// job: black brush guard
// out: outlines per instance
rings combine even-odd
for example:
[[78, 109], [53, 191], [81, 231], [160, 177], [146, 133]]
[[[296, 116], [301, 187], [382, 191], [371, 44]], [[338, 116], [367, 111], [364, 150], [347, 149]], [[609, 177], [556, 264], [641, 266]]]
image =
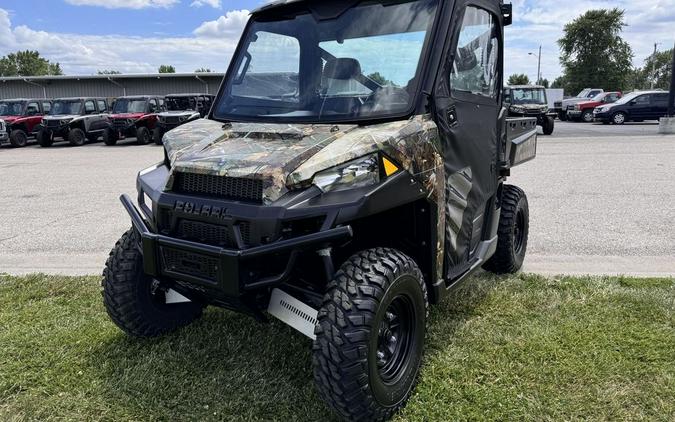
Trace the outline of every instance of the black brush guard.
[[[134, 228], [140, 236], [143, 259], [143, 270], [148, 275], [160, 279], [165, 278], [178, 283], [181, 293], [196, 294], [205, 299], [212, 300], [228, 307], [236, 308], [240, 298], [248, 292], [274, 287], [288, 280], [299, 253], [310, 250], [319, 250], [334, 244], [346, 242], [352, 238], [352, 229], [348, 226], [335, 228], [273, 243], [241, 250], [222, 248], [170, 237], [151, 232], [148, 226], [129, 196], [123, 194], [120, 199], [130, 217]], [[254, 280], [247, 279], [242, 272], [243, 264], [254, 262], [265, 266], [265, 259], [285, 253], [288, 257], [285, 269], [277, 274]], [[188, 268], [176, 269], [168, 266], [165, 251], [170, 251], [171, 260], [178, 256], [187, 256], [189, 263]], [[207, 274], [212, 274], [213, 278], [197, 275], [199, 264], [208, 266]]]

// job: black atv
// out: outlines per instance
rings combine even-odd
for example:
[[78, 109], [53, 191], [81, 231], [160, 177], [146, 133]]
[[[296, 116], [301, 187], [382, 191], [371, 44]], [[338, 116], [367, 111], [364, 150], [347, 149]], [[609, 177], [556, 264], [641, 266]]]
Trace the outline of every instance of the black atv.
[[[414, 389], [422, 361], [428, 309], [481, 267], [500, 274], [519, 271], [527, 249], [529, 212], [525, 192], [504, 182], [513, 167], [536, 157], [536, 119], [505, 119], [503, 96], [503, 27], [511, 23], [511, 7], [498, 1], [339, 1], [279, 1], [253, 12], [208, 118], [188, 123], [164, 135], [165, 160], [139, 173], [137, 203], [125, 194], [120, 198], [133, 223], [109, 255], [102, 281], [105, 306], [114, 323], [131, 336], [153, 337], [174, 331], [198, 319], [207, 305], [227, 308], [265, 321], [272, 315], [312, 339], [314, 378], [321, 396], [336, 413], [348, 420], [385, 420], [404, 406]], [[365, 54], [373, 38], [378, 39], [378, 55]]]
[[543, 135], [551, 135], [554, 131], [556, 112], [549, 110], [547, 99], [546, 90], [543, 86], [531, 86], [512, 86], [504, 88], [504, 102], [508, 109], [508, 117], [533, 117], [537, 119], [537, 124], [542, 127]]

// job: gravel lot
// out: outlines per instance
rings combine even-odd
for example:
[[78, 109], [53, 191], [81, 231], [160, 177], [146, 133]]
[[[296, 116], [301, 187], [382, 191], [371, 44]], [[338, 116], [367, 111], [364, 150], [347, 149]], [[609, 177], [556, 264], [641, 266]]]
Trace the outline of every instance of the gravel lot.
[[[558, 122], [555, 136], [540, 138], [538, 159], [514, 170], [511, 182], [524, 187], [530, 199], [531, 217], [530, 243], [525, 270], [541, 273], [663, 275], [675, 276], [675, 178], [673, 172], [675, 157], [675, 136], [658, 136], [655, 124], [626, 125], [622, 127]], [[130, 140], [113, 147], [106, 147], [100, 143], [74, 148], [64, 145], [45, 150], [34, 145], [23, 149], [0, 148], [0, 202], [0, 272], [15, 274], [38, 272], [68, 274], [91, 274], [100, 272], [109, 251], [117, 239], [130, 225], [118, 199], [121, 193], [135, 193], [135, 176], [139, 170], [161, 160], [161, 149], [155, 145], [137, 146]]]

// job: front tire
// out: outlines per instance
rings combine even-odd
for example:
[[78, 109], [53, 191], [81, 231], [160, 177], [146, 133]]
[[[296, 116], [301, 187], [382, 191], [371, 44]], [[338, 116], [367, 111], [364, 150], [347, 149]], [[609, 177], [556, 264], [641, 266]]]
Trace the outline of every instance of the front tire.
[[524, 191], [516, 186], [504, 185], [501, 212], [498, 231], [498, 241], [496, 253], [483, 265], [485, 270], [498, 274], [510, 274], [518, 272], [522, 267], [527, 248], [529, 229], [529, 205]]
[[202, 305], [194, 302], [175, 304], [165, 304], [164, 299], [164, 290], [155, 280], [143, 273], [143, 258], [139, 249], [139, 243], [138, 236], [134, 229], [130, 229], [119, 240], [110, 254], [103, 271], [102, 290], [104, 304], [109, 316], [115, 324], [127, 334], [137, 337], [156, 337], [176, 330], [189, 324], [200, 317], [203, 309]]
[[53, 139], [50, 132], [44, 129], [39, 131], [37, 138], [38, 144], [42, 147], [51, 147], [53, 144]]
[[10, 142], [13, 147], [26, 147], [28, 138], [26, 132], [20, 129], [16, 129], [11, 131], [10, 136]]
[[85, 143], [86, 136], [83, 130], [79, 128], [74, 128], [69, 131], [68, 136], [68, 140], [71, 146], [83, 146]]
[[316, 336], [313, 346], [313, 364], [315, 381], [320, 394], [328, 405], [347, 420], [383, 421], [389, 418], [405, 405], [416, 384], [422, 361], [428, 303], [428, 295], [421, 271], [412, 259], [400, 252], [392, 249], [377, 248], [358, 253], [345, 262], [330, 283], [318, 316], [318, 323], [315, 330]]
[[543, 128], [543, 134], [546, 135], [550, 135], [553, 133], [554, 129], [555, 123], [553, 118], [547, 116], [544, 121]]
[[110, 129], [108, 129], [103, 132], [103, 141], [106, 146], [112, 146], [116, 145], [117, 141], [117, 133], [114, 132]]
[[622, 112], [616, 112], [612, 117], [612, 123], [613, 123], [617, 125], [622, 125], [626, 122], [627, 118], [626, 114]]
[[593, 110], [587, 110], [583, 111], [581, 118], [584, 123], [591, 123], [594, 121], [594, 117]]
[[155, 144], [158, 145], [163, 145], [163, 141], [162, 143], [164, 132], [161, 128], [158, 127], [154, 129], [153, 134], [153, 139]]
[[139, 127], [136, 132], [136, 136], [137, 144], [141, 145], [145, 145], [149, 143], [151, 138], [150, 130], [146, 127]]

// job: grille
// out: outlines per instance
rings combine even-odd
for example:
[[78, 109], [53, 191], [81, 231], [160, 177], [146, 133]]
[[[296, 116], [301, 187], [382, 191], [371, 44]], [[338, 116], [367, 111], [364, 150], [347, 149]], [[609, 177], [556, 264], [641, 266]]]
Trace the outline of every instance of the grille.
[[176, 124], [180, 123], [180, 118], [178, 117], [165, 117], [165, 123], [172, 124]]
[[127, 119], [114, 119], [113, 122], [113, 126], [116, 128], [124, 128], [128, 123]]
[[168, 248], [162, 248], [162, 253], [166, 269], [170, 271], [210, 280], [215, 282], [217, 278], [218, 266], [218, 259], [194, 253]]
[[[182, 238], [188, 240], [207, 244], [215, 246], [226, 247], [237, 247], [236, 241], [232, 236], [227, 226], [223, 226], [194, 221], [183, 220], [178, 224], [177, 235]], [[250, 223], [246, 222], [242, 222], [238, 224], [244, 244], [248, 245], [250, 242]]]
[[46, 126], [49, 127], [59, 127], [60, 125], [60, 121], [58, 120], [46, 120]]
[[261, 180], [250, 179], [188, 173], [177, 173], [173, 190], [177, 192], [191, 194], [201, 194], [220, 197], [237, 200], [257, 202], [262, 202], [263, 185]]

